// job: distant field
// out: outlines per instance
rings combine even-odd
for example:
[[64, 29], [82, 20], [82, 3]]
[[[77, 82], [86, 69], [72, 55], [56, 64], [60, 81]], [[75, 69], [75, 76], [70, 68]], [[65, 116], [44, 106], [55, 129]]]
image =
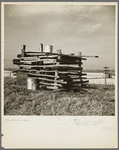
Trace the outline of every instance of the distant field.
[[115, 114], [115, 89], [114, 85], [109, 85], [105, 87], [104, 85], [90, 85], [87, 89], [83, 89], [78, 92], [71, 91], [69, 92], [64, 91], [60, 92], [55, 92], [48, 90], [39, 90], [35, 91], [27, 90], [27, 88], [13, 85], [15, 80], [14, 78], [6, 77], [5, 76], [4, 85], [4, 114], [7, 115], [44, 115], [48, 116], [52, 115], [59, 116], [57, 115], [74, 116], [114, 116]]

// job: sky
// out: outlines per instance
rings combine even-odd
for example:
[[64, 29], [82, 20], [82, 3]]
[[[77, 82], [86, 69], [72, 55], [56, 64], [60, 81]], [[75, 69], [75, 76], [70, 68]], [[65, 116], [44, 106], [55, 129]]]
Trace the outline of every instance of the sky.
[[26, 45], [26, 51], [39, 51], [40, 43], [43, 43], [44, 47], [47, 45], [53, 45], [53, 52], [57, 52], [57, 49], [61, 49], [64, 54], [74, 53], [77, 55], [80, 51], [82, 55], [95, 56], [99, 56], [99, 58], [89, 58], [83, 62], [84, 69], [102, 69], [106, 66], [110, 67], [110, 69], [114, 69], [115, 65], [115, 48], [116, 50], [115, 41], [115, 5], [97, 5], [95, 2], [95, 5], [83, 5], [79, 2], [80, 3], [47, 3], [36, 3], [38, 4], [32, 2], [32, 4], [26, 4], [28, 3], [23, 4], [19, 3], [13, 4], [5, 4], [4, 7], [4, 50], [5, 68], [16, 67], [16, 65], [13, 65], [12, 62], [13, 59], [17, 58], [17, 54], [21, 54], [21, 45], [24, 44]]

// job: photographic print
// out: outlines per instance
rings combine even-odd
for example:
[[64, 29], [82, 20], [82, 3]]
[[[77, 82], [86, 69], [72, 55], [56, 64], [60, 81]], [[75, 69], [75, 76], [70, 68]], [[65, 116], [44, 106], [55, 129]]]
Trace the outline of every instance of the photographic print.
[[117, 3], [109, 2], [104, 2], [100, 3], [94, 2], [38, 2], [4, 2], [1, 7], [2, 11], [1, 20], [2, 18], [2, 93], [2, 144], [4, 148], [116, 148], [117, 144], [117, 86], [118, 82], [117, 77], [118, 60], [117, 49], [117, 27], [118, 23], [117, 8]]
[[55, 7], [51, 4], [26, 4], [28, 3], [21, 4], [18, 3], [14, 4], [5, 4], [4, 7], [4, 115], [56, 115], [75, 116], [115, 116], [115, 56], [116, 52], [115, 37], [115, 12], [116, 5], [78, 5], [74, 3], [73, 5], [55, 5]]

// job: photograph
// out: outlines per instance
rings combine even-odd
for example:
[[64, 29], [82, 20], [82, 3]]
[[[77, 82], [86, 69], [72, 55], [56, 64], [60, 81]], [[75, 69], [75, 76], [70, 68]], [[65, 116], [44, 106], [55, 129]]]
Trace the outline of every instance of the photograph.
[[86, 148], [96, 148], [100, 149], [105, 148], [118, 148], [118, 31], [118, 2], [2, 2], [1, 5], [1, 136], [1, 147], [7, 149], [34, 149], [53, 148], [57, 149]]
[[115, 116], [115, 106], [116, 72], [117, 68], [116, 64], [117, 60], [117, 22], [116, 5], [112, 3], [108, 4], [104, 3], [99, 4], [95, 3], [56, 3], [21, 3], [3, 3], [4, 11], [2, 15], [3, 21], [4, 48], [2, 52], [4, 70], [4, 74], [3, 78], [4, 82], [4, 115], [7, 116], [79, 116]]

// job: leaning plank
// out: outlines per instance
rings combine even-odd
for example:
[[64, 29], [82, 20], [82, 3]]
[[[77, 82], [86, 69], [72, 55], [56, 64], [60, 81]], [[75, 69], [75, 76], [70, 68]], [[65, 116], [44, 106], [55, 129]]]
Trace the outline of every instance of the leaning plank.
[[[37, 78], [42, 81], [44, 80], [45, 81], [54, 82], [56, 80], [44, 78]], [[65, 81], [57, 80], [57, 83], [67, 84], [67, 82]]]
[[[55, 78], [55, 76], [50, 75], [40, 74], [28, 73], [28, 75], [36, 76], [41, 77], [39, 76], [43, 77], [46, 77]], [[58, 76], [56, 77], [58, 78], [60, 77]]]
[[28, 70], [28, 71], [40, 73], [54, 73], [56, 71], [54, 70], [41, 70], [32, 69]]
[[49, 82], [45, 83], [47, 82], [40, 82], [40, 84], [47, 85], [56, 86], [58, 86], [63, 87], [61, 86], [63, 85], [59, 84], [47, 83]]
[[59, 74], [63, 74], [72, 75], [77, 75], [79, 73], [77, 72], [72, 72], [66, 71], [68, 72], [64, 71], [58, 71]]
[[47, 86], [47, 89], [51, 89], [56, 90], [59, 88], [57, 87], [51, 86]]

